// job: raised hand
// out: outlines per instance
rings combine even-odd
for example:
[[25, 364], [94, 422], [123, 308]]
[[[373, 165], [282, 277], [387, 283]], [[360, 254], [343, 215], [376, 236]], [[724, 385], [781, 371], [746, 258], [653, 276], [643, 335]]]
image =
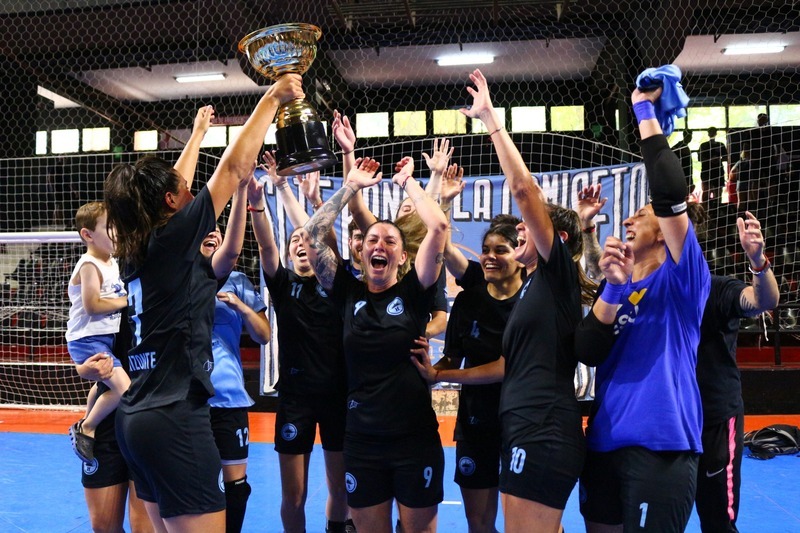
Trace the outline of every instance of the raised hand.
[[602, 186], [598, 184], [585, 187], [578, 193], [578, 201], [576, 210], [582, 223], [583, 228], [589, 227], [592, 221], [609, 199], [607, 198], [601, 198]]
[[300, 183], [300, 191], [313, 206], [317, 206], [322, 203], [319, 185], [320, 177], [320, 171], [315, 171], [302, 175]]
[[285, 74], [279, 77], [274, 84], [267, 90], [267, 94], [278, 99], [281, 105], [296, 99], [304, 99], [305, 95], [302, 88], [302, 77], [298, 74]]
[[[415, 168], [413, 158], [409, 156], [405, 156], [399, 161], [395, 165], [395, 176], [412, 176]], [[394, 175], [393, 178], [394, 181]]]
[[275, 152], [267, 150], [263, 153], [262, 158], [263, 164], [259, 166], [266, 172], [269, 179], [276, 187], [288, 182], [285, 176], [279, 176], [277, 173], [277, 165], [275, 157]]
[[475, 69], [470, 75], [470, 79], [475, 86], [474, 88], [468, 86], [467, 90], [473, 98], [473, 102], [470, 108], [460, 108], [460, 112], [470, 118], [478, 118], [482, 120], [493, 108], [489, 93], [487, 81], [479, 69]]
[[441, 202], [444, 203], [452, 201], [464, 188], [466, 183], [462, 181], [464, 173], [464, 168], [454, 163], [447, 167], [443, 175], [442, 180], [440, 198]]
[[260, 209], [265, 205], [264, 188], [263, 182], [258, 180], [253, 176], [247, 181], [247, 199], [249, 204], [256, 209]]
[[745, 214], [746, 219], [739, 217], [737, 220], [737, 226], [742, 247], [750, 260], [756, 267], [760, 267], [765, 260], [763, 252], [764, 240], [759, 220], [748, 210]]
[[196, 132], [205, 134], [208, 130], [214, 117], [214, 109], [212, 105], [206, 105], [199, 109], [194, 120], [193, 129]]
[[654, 103], [659, 99], [663, 91], [663, 88], [659, 87], [652, 91], [642, 91], [637, 88], [634, 90], [631, 96], [631, 103], [635, 104], [642, 101], [648, 100]]
[[334, 113], [334, 118], [332, 126], [334, 137], [341, 148], [343, 152], [350, 152], [355, 149], [356, 139], [355, 133], [347, 116], [342, 115], [337, 109]]
[[349, 171], [347, 178], [347, 183], [348, 187], [351, 183], [360, 189], [368, 187], [380, 182], [382, 177], [382, 173], [378, 171], [380, 164], [376, 161], [368, 157], [357, 159], [354, 168]]
[[235, 293], [229, 292], [219, 292], [216, 296], [219, 301], [226, 304], [229, 307], [235, 310], [239, 310], [244, 304], [238, 297]]
[[603, 251], [603, 255], [599, 262], [600, 269], [608, 283], [616, 285], [621, 285], [626, 283], [632, 274], [634, 261], [634, 255], [631, 245], [623, 242], [615, 237], [609, 236], [606, 240]]
[[454, 147], [450, 147], [450, 141], [447, 139], [434, 139], [432, 155], [423, 152], [422, 155], [432, 173], [442, 174], [446, 170], [448, 162], [454, 151]]

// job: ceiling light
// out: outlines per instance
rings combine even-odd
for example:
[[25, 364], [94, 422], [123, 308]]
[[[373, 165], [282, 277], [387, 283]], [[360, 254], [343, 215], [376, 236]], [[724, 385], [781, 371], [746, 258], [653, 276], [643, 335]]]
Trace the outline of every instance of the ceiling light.
[[437, 58], [436, 60], [439, 66], [448, 66], [471, 65], [486, 64], [493, 63], [494, 59], [493, 55], [485, 53], [477, 53], [475, 54], [465, 53], [448, 55]]
[[740, 55], [763, 54], [777, 53], [781, 52], [785, 49], [785, 45], [775, 44], [742, 44], [740, 45], [732, 45], [727, 47], [722, 50], [723, 54], [728, 55]]
[[226, 75], [223, 73], [207, 73], [203, 74], [195, 74], [175, 76], [174, 78], [176, 82], [181, 83], [206, 82], [215, 81], [222, 81], [226, 79]]

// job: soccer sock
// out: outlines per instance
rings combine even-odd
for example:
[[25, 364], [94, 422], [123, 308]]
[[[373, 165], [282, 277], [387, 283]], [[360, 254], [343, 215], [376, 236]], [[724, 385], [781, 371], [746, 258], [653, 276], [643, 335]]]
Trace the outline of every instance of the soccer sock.
[[248, 499], [251, 492], [251, 487], [247, 482], [247, 475], [241, 479], [229, 482], [225, 482], [226, 508], [226, 533], [237, 533], [241, 532]]

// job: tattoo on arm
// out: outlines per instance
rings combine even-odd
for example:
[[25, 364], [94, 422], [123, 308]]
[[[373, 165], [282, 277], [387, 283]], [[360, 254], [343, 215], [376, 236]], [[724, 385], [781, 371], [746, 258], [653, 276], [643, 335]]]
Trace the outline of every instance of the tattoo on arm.
[[751, 302], [747, 297], [747, 293], [743, 290], [740, 294], [740, 306], [742, 310], [744, 315], [748, 317], [753, 317], [759, 315], [762, 311], [757, 306], [755, 302]]
[[331, 228], [343, 207], [356, 192], [352, 187], [348, 184], [337, 191], [312, 217], [306, 224], [305, 228], [314, 243], [321, 241]]
[[314, 270], [318, 280], [325, 290], [332, 288], [337, 267], [337, 259], [335, 254], [331, 248], [321, 242], [317, 242], [314, 246], [317, 251], [317, 257], [314, 265]]
[[442, 264], [445, 262], [445, 258], [444, 253], [438, 253], [435, 258], [435, 263], [438, 264]]

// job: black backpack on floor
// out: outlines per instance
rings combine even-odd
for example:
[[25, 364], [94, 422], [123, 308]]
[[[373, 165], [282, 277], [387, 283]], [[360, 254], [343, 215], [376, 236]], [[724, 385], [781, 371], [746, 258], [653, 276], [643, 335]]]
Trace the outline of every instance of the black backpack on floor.
[[758, 430], [747, 432], [744, 436], [744, 445], [749, 447], [751, 454], [748, 456], [759, 459], [771, 459], [777, 455], [794, 454], [800, 452], [800, 427], [783, 424], [775, 424]]

